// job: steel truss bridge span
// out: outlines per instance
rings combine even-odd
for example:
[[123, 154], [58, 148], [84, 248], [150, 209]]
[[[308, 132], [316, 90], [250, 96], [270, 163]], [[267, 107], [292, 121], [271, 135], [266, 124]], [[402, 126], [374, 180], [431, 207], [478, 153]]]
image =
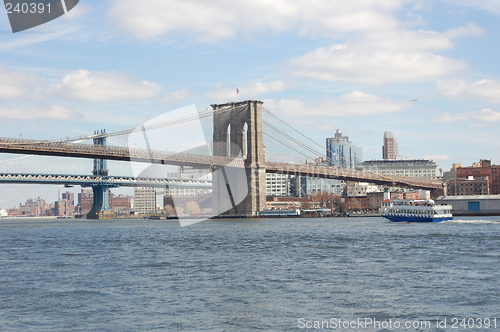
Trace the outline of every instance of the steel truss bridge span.
[[165, 187], [178, 188], [211, 189], [212, 181], [207, 180], [185, 179], [168, 179], [146, 178], [140, 178], [113, 176], [77, 175], [55, 175], [33, 174], [0, 174], [0, 183], [26, 183], [35, 184], [78, 185], [85, 187], [100, 185], [112, 187]]

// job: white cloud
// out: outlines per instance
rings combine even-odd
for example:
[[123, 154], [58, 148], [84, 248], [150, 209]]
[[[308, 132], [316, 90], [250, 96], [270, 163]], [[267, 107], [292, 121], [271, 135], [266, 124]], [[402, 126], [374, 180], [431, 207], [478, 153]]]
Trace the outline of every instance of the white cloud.
[[264, 107], [274, 113], [286, 115], [288, 117], [296, 118], [301, 121], [305, 121], [309, 123], [313, 118], [320, 119], [325, 119], [325, 117], [358, 117], [397, 112], [402, 110], [407, 106], [407, 102], [397, 101], [369, 94], [357, 90], [338, 98], [315, 102], [306, 102], [296, 99], [265, 100]]
[[317, 1], [307, 2], [299, 0], [300, 4], [298, 11], [299, 18], [298, 22], [299, 30], [302, 35], [327, 35], [333, 33], [340, 33], [360, 31], [369, 31], [375, 29], [390, 29], [398, 26], [398, 22], [393, 15], [394, 11], [402, 7], [403, 1], [352, 1], [348, 2], [344, 1]]
[[454, 5], [460, 5], [466, 7], [470, 7], [488, 11], [496, 14], [500, 14], [500, 2], [497, 0], [476, 0], [472, 1], [468, 0], [446, 0], [446, 1], [451, 3]]
[[63, 16], [64, 19], [68, 20], [72, 20], [80, 18], [86, 15], [91, 11], [91, 7], [86, 5], [81, 2], [80, 3], [64, 15]]
[[450, 123], [464, 121], [468, 121], [472, 125], [477, 126], [478, 122], [483, 123], [500, 122], [500, 112], [496, 112], [489, 108], [484, 108], [484, 109], [456, 114], [446, 113], [438, 117], [435, 117], [433, 121], [436, 122], [441, 122]]
[[476, 82], [468, 83], [464, 80], [460, 79], [452, 79], [450, 80], [444, 80], [438, 82], [438, 90], [443, 94], [449, 96], [473, 96], [477, 97], [482, 98], [490, 102], [496, 103], [500, 103], [500, 81], [488, 79], [482, 79]]
[[357, 51], [361, 51], [371, 53], [375, 50], [377, 52], [386, 52], [395, 54], [402, 53], [430, 52], [448, 49], [453, 47], [453, 42], [446, 34], [433, 31], [421, 30], [402, 30], [394, 29], [392, 30], [379, 30], [373, 31], [349, 43], [349, 47]]
[[186, 89], [184, 89], [173, 92], [171, 95], [167, 96], [161, 98], [161, 101], [165, 103], [169, 103], [171, 102], [185, 100], [190, 95], [190, 91]]
[[467, 119], [467, 115], [463, 113], [457, 114], [453, 114], [451, 113], [447, 112], [439, 116], [433, 117], [433, 122], [438, 122], [449, 123], [462, 121]]
[[225, 100], [242, 99], [254, 99], [259, 96], [264, 95], [268, 93], [276, 92], [285, 90], [285, 86], [284, 82], [279, 80], [268, 82], [254, 82], [246, 83], [230, 88], [223, 88], [220, 83], [216, 86], [214, 91], [208, 92], [205, 96], [206, 98], [217, 101]]
[[483, 122], [500, 122], [500, 112], [496, 112], [494, 111], [490, 108], [486, 108], [481, 110], [468, 113], [473, 120]]
[[30, 95], [35, 92], [35, 85], [38, 80], [36, 76], [29, 73], [18, 71], [11, 71], [4, 68], [0, 67], [0, 98], [12, 98]]
[[496, 103], [500, 103], [500, 81], [488, 79], [482, 79], [469, 85], [468, 89], [468, 93], [472, 95], [487, 99]]
[[66, 120], [79, 117], [79, 114], [64, 107], [56, 105], [51, 105], [53, 106], [42, 108], [43, 107], [35, 108], [21, 108], [17, 107], [11, 108], [0, 108], [0, 117], [8, 119], [30, 120], [39, 119], [62, 120]]
[[121, 73], [113, 72], [91, 72], [87, 70], [77, 70], [65, 75], [55, 89], [58, 94], [68, 98], [95, 101], [107, 101], [123, 99], [146, 99], [151, 98], [159, 94], [162, 89], [158, 84], [146, 81], [140, 81]]
[[449, 160], [451, 159], [449, 155], [425, 155], [423, 158], [425, 159], [437, 161], [444, 161]]
[[427, 52], [407, 52], [403, 53], [377, 52], [362, 52], [346, 47], [340, 50], [337, 46], [328, 48], [321, 48], [299, 57], [294, 58], [289, 62], [292, 72], [296, 76], [328, 81], [343, 81], [374, 84], [394, 82], [411, 82], [435, 79], [445, 76], [465, 68], [467, 64], [462, 61]]
[[259, 32], [267, 32], [278, 33], [286, 31], [297, 31], [300, 35], [327, 36], [345, 32], [364, 31], [382, 27], [386, 28], [393, 27], [399, 24], [392, 14], [404, 5], [405, 0], [362, 0], [345, 2], [340, 0], [278, 0], [274, 1], [258, 0], [244, 2], [240, 1], [215, 0], [211, 1], [195, 0], [186, 0], [182, 1], [166, 0], [161, 1], [151, 0], [136, 1], [130, 0], [114, 0], [108, 14], [111, 21], [137, 38], [146, 40], [170, 33], [180, 33], [198, 41], [209, 42], [224, 39], [233, 38], [238, 35]]
[[455, 38], [481, 35], [485, 31], [471, 23], [462, 27], [456, 28], [440, 33], [435, 31], [421, 30], [404, 30], [399, 28], [389, 29], [375, 29], [350, 38], [343, 44], [338, 44], [327, 47], [322, 47], [303, 55], [292, 58], [289, 63], [292, 72], [295, 76], [327, 81], [342, 81], [375, 84], [397, 82], [415, 82], [442, 78], [466, 68], [468, 63], [438, 54], [436, 52], [453, 48]]
[[412, 5], [412, 9], [415, 10], [431, 10], [432, 8], [432, 0], [414, 0]]
[[18, 49], [23, 48], [55, 39], [63, 39], [72, 38], [77, 35], [77, 31], [81, 30], [81, 27], [76, 26], [72, 26], [63, 28], [53, 31], [38, 33], [32, 33], [21, 35], [15, 34], [15, 37], [11, 37], [5, 40], [0, 43], [0, 52], [9, 52]]
[[454, 48], [454, 39], [471, 36], [478, 36], [484, 33], [483, 29], [469, 22], [469, 24], [443, 32], [424, 30], [405, 30], [398, 27], [388, 29], [380, 28], [371, 30], [351, 37], [343, 44], [338, 44], [327, 47], [322, 47], [298, 57], [293, 57], [289, 63], [291, 72], [296, 76], [328, 81], [343, 81], [374, 84], [394, 82], [412, 82], [439, 79], [468, 67], [465, 62], [435, 53], [437, 52]]
[[[139, 39], [150, 40], [163, 35], [172, 35], [203, 42], [210, 42], [261, 33], [272, 33], [293, 32], [302, 36], [348, 38], [341, 50], [337, 45], [319, 48], [307, 54], [293, 58], [290, 62], [290, 71], [296, 76], [320, 80], [378, 84], [390, 82], [411, 82], [440, 79], [467, 67], [466, 62], [435, 53], [455, 47], [453, 39], [480, 35], [485, 31], [472, 23], [443, 32], [420, 30], [404, 30], [405, 23], [397, 18], [402, 9], [408, 8], [409, 4], [407, 0], [358, 0], [352, 1], [330, 0], [278, 0], [274, 1], [260, 0], [243, 2], [239, 1], [215, 0], [211, 1], [193, 0], [178, 1], [170, 0], [159, 1], [149, 0], [138, 1], [126, 0], [113, 0], [108, 15], [109, 19], [119, 27]], [[410, 11], [416, 11], [429, 6], [428, 2], [419, 1]], [[222, 96], [232, 96], [232, 91], [221, 91]]]
[[473, 23], [471, 22], [462, 27], [454, 28], [453, 28], [445, 32], [444, 35], [452, 39], [466, 37], [476, 37], [484, 35], [487, 31], [483, 28], [479, 27]]
[[438, 86], [438, 90], [443, 94], [449, 96], [456, 96], [460, 95], [467, 90], [467, 84], [465, 80], [459, 79], [449, 79], [451, 80], [446, 80], [438, 81], [437, 86]]

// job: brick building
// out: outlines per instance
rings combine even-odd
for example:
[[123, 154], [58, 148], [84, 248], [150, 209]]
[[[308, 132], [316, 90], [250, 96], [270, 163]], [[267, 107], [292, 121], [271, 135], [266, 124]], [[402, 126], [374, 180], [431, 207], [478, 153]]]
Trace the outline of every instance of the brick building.
[[475, 163], [469, 167], [457, 167], [455, 171], [456, 171], [456, 178], [461, 179], [488, 179], [489, 191], [490, 195], [495, 195], [500, 194], [500, 165], [492, 165], [491, 160], [481, 159], [479, 163]]
[[466, 179], [458, 178], [451, 179], [447, 181], [447, 195], [490, 195], [489, 178], [474, 178], [471, 176]]
[[[120, 195], [116, 196], [112, 192], [108, 191], [108, 200], [110, 209], [116, 213], [123, 214], [129, 214], [132, 206], [131, 201], [131, 197], [129, 196]], [[93, 193], [91, 189], [82, 189], [81, 193], [78, 195], [79, 199], [80, 209], [81, 213], [87, 213], [91, 210], [93, 202]]]

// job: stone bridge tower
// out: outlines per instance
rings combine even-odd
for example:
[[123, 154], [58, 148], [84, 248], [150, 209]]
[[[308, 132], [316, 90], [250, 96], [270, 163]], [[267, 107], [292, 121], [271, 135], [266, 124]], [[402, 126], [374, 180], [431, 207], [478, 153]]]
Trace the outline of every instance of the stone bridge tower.
[[263, 142], [262, 119], [262, 101], [249, 100], [247, 101], [211, 105], [214, 111], [213, 136], [214, 145], [213, 150], [214, 156], [227, 156], [236, 158], [241, 157], [245, 160], [245, 170], [226, 166], [216, 168], [213, 174], [213, 185], [212, 204], [220, 216], [253, 216], [266, 207], [266, 175], [265, 148]]

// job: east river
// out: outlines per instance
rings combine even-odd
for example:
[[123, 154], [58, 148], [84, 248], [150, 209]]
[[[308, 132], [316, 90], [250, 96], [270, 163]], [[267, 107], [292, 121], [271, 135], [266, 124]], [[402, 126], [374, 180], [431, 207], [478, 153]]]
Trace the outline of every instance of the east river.
[[462, 217], [450, 222], [436, 223], [393, 223], [379, 217], [354, 218], [222, 220], [206, 221], [183, 228], [175, 221], [114, 220], [110, 221], [0, 219], [0, 331], [295, 331], [316, 330], [363, 331], [367, 330], [388, 331], [408, 330], [417, 331], [491, 331], [500, 330], [500, 217]]

